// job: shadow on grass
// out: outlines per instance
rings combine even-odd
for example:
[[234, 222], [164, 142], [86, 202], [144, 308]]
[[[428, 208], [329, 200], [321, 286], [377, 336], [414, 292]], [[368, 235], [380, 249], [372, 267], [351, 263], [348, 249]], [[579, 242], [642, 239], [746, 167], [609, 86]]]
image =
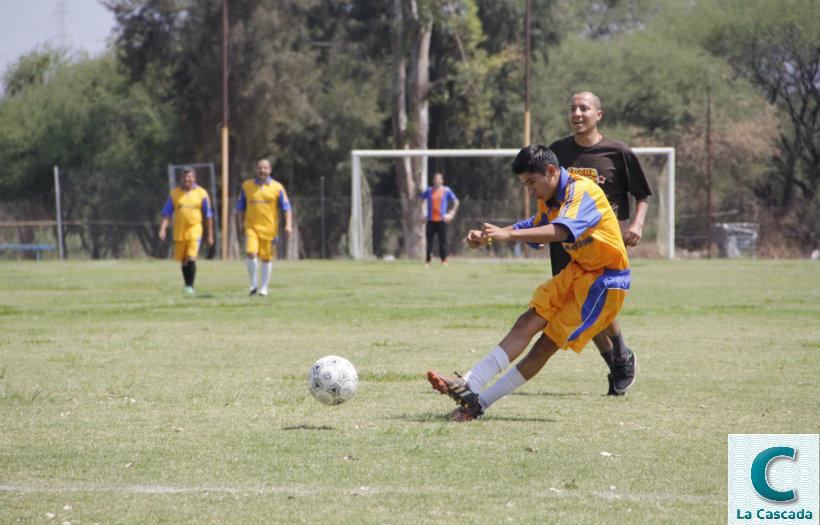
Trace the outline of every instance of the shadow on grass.
[[309, 425], [302, 424], [302, 425], [283, 427], [283, 430], [289, 431], [290, 430], [334, 430], [334, 428], [330, 426], [324, 425], [319, 426]]
[[[397, 419], [407, 421], [424, 423], [425, 422], [447, 422], [457, 424], [466, 422], [453, 420], [449, 418], [449, 413], [446, 412], [442, 413], [437, 412], [433, 413], [429, 413], [396, 415], [385, 419]], [[558, 420], [545, 418], [519, 417], [502, 416], [494, 415], [490, 415], [480, 419], [483, 421], [525, 422], [548, 423], [556, 423]]]

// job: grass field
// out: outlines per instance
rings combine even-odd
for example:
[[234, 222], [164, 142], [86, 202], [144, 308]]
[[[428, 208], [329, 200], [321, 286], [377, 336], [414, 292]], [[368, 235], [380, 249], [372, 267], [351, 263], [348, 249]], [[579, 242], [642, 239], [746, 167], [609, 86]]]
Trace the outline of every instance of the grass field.
[[[0, 523], [498, 523], [725, 523], [727, 514], [727, 433], [820, 433], [820, 264], [811, 261], [731, 260], [693, 261], [637, 260], [633, 265], [633, 285], [620, 318], [629, 344], [638, 354], [638, 380], [625, 398], [607, 398], [604, 365], [591, 344], [581, 355], [560, 351], [534, 380], [494, 406], [483, 420], [459, 424], [443, 418], [455, 405], [430, 389], [423, 376], [428, 369], [465, 372], [497, 343], [525, 307], [533, 288], [548, 274], [545, 261], [476, 262], [456, 260], [447, 268], [403, 262], [276, 262], [271, 297], [247, 297], [247, 278], [243, 262], [200, 261], [195, 298], [182, 297], [179, 265], [168, 261], [0, 262]], [[325, 408], [310, 397], [305, 384], [308, 368], [318, 357], [333, 353], [348, 357], [358, 368], [361, 388], [349, 403]]]

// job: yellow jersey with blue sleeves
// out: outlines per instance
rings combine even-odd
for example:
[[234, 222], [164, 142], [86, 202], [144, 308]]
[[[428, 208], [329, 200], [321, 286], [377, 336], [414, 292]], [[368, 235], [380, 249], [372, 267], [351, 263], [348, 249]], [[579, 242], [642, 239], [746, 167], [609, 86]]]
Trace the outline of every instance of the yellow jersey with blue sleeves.
[[180, 242], [192, 240], [198, 240], [202, 238], [203, 229], [202, 224], [203, 218], [209, 218], [213, 216], [213, 211], [211, 207], [207, 190], [195, 184], [190, 190], [186, 190], [182, 187], [173, 188], [162, 212], [166, 216], [174, 216], [173, 238], [175, 242]]
[[537, 213], [529, 219], [515, 224], [513, 229], [522, 229], [551, 224], [560, 224], [569, 229], [570, 235], [562, 244], [572, 259], [584, 269], [590, 271], [604, 268], [623, 270], [629, 267], [628, 259], [619, 224], [605, 194], [598, 185], [583, 176], [569, 173], [561, 167], [559, 184], [555, 201], [546, 202], [539, 200]]
[[548, 202], [539, 200], [537, 213], [529, 219], [515, 224], [514, 229], [530, 228], [550, 224], [561, 224], [569, 230], [569, 237], [562, 243], [572, 260], [561, 272], [535, 290], [529, 306], [548, 322], [542, 331], [561, 348], [580, 352], [593, 336], [609, 325], [622, 307], [631, 279], [626, 249], [621, 236], [619, 224], [603, 191], [595, 183], [580, 175], [571, 174], [561, 167], [559, 184], [555, 200]]
[[282, 184], [269, 177], [265, 182], [260, 183], [257, 178], [247, 180], [242, 185], [236, 209], [245, 212], [244, 224], [245, 230], [253, 230], [260, 238], [276, 240], [278, 232], [278, 210], [280, 206], [284, 212], [292, 209], [284, 188]]

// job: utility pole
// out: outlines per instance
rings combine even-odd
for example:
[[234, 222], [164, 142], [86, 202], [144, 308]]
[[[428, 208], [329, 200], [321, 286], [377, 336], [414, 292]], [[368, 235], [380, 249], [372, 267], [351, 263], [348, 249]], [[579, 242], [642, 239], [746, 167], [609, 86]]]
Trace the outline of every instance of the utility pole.
[[66, 21], [71, 18], [71, 12], [67, 9], [65, 1], [58, 1], [56, 10], [52, 13], [51, 18], [56, 20], [58, 28], [57, 36], [55, 38], [57, 48], [65, 49], [71, 46], [71, 40], [66, 31]]
[[[525, 147], [531, 144], [531, 126], [530, 103], [531, 65], [531, 0], [526, 0], [525, 29], [525, 98], [524, 129], [523, 146]], [[530, 199], [529, 194], [525, 187], [524, 192], [524, 203], [523, 207], [524, 213], [524, 217], [530, 217]]]
[[228, 0], [223, 0], [222, 10], [223, 32], [223, 61], [222, 65], [223, 73], [223, 82], [222, 89], [223, 93], [222, 146], [222, 240], [221, 244], [222, 250], [222, 260], [227, 260], [228, 256], [228, 246], [229, 222], [228, 217], [229, 171], [229, 155], [228, 146], [229, 130], [228, 125], [229, 119], [228, 92], [228, 81], [229, 61], [228, 52], [229, 48], [228, 43], [229, 35], [228, 12]]
[[712, 231], [711, 227], [712, 223], [712, 165], [711, 138], [711, 87], [707, 84], [707, 105], [706, 128], [706, 176], [707, 198], [707, 208], [706, 212], [707, 224], [707, 258], [711, 258], [712, 254]]

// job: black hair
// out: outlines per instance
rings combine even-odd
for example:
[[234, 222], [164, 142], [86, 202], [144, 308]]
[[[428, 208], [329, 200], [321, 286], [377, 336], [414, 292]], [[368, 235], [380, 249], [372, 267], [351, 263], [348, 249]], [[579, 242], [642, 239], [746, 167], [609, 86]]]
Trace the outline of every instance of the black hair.
[[560, 170], [560, 168], [558, 160], [554, 152], [547, 147], [542, 145], [530, 145], [520, 150], [512, 164], [512, 170], [515, 174], [530, 173], [538, 173], [546, 176], [547, 166], [551, 165]]

